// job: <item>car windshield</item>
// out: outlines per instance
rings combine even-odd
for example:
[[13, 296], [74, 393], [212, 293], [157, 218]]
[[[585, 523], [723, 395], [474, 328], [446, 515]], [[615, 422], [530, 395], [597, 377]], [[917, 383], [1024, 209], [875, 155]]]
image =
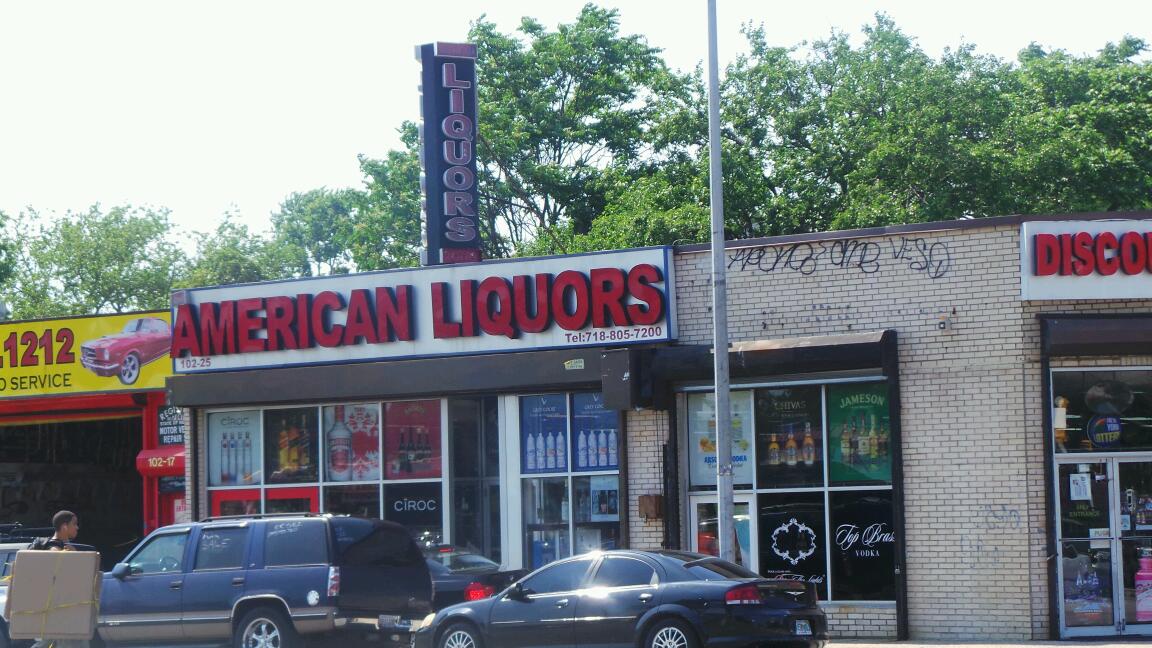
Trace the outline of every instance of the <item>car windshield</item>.
[[141, 328], [141, 324], [142, 320], [131, 320], [127, 322], [122, 330], [123, 333], [135, 333]]
[[425, 555], [430, 559], [446, 567], [449, 571], [459, 573], [496, 571], [500, 569], [498, 564], [479, 554], [473, 553], [463, 549], [452, 547], [433, 547], [425, 550]]

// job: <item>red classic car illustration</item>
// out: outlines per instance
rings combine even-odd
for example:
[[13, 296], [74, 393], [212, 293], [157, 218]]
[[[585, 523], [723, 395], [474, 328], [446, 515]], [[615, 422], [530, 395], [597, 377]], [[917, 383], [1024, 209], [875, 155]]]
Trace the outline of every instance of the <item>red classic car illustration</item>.
[[137, 381], [142, 366], [167, 354], [170, 347], [171, 333], [168, 323], [159, 318], [145, 317], [128, 321], [121, 332], [85, 342], [81, 346], [81, 365], [100, 376], [117, 375], [123, 384], [130, 385]]

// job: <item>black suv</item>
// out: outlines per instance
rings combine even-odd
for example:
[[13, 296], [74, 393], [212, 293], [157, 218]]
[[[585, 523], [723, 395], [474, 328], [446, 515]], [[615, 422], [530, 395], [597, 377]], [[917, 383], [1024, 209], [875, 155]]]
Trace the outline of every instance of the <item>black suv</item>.
[[432, 582], [422, 552], [403, 526], [386, 521], [338, 516], [298, 514], [217, 518], [165, 527], [150, 534], [111, 572], [104, 574], [97, 630], [99, 640], [108, 645], [140, 644], [225, 643], [240, 648], [301, 646], [303, 636], [332, 635], [343, 643], [353, 634], [374, 635], [375, 643], [409, 644], [410, 633], [431, 612]]

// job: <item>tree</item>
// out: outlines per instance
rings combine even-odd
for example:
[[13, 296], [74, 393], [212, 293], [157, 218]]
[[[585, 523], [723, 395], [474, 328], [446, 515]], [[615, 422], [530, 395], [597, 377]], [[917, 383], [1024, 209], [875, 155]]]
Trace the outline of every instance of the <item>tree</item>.
[[294, 273], [300, 276], [314, 276], [328, 274], [343, 274], [353, 270], [349, 244], [361, 201], [360, 195], [355, 190], [347, 189], [332, 190], [322, 188], [294, 193], [282, 202], [279, 211], [272, 215], [274, 244], [287, 247], [289, 256], [298, 259], [300, 263]]
[[383, 160], [375, 160], [360, 156], [360, 166], [366, 177], [366, 190], [361, 194], [359, 216], [353, 223], [349, 245], [351, 258], [357, 268], [363, 270], [418, 266], [421, 243], [421, 222], [420, 168], [417, 126], [406, 121], [399, 130], [405, 149], [398, 151], [390, 151]]
[[307, 261], [299, 249], [293, 246], [278, 246], [260, 236], [251, 234], [245, 225], [234, 222], [229, 214], [225, 215], [213, 234], [195, 232], [196, 253], [175, 285], [180, 288], [236, 284], [280, 279], [292, 277], [294, 271], [306, 265]]
[[525, 17], [519, 29], [525, 40], [498, 32], [494, 24], [482, 19], [473, 24], [469, 36], [477, 45], [479, 134], [477, 152], [482, 228], [490, 256], [505, 256], [552, 229], [569, 223], [575, 234], [587, 232], [605, 205], [603, 176], [608, 166], [632, 164], [641, 154], [656, 98], [671, 76], [655, 48], [649, 47], [640, 35], [620, 36], [617, 11], [585, 5], [575, 21], [550, 32], [536, 21]]
[[182, 270], [183, 256], [168, 238], [170, 227], [167, 210], [119, 206], [103, 211], [98, 204], [83, 212], [69, 212], [57, 219], [48, 219], [33, 211], [22, 213], [16, 228], [26, 242], [9, 290], [14, 316], [19, 319], [168, 308], [174, 280]]

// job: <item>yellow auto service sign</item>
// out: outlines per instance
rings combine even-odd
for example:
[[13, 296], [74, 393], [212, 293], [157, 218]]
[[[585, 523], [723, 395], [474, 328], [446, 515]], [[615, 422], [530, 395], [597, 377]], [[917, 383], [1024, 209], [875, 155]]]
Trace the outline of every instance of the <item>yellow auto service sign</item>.
[[0, 323], [0, 398], [9, 398], [121, 391], [141, 391], [164, 389], [166, 378], [171, 374], [171, 363], [168, 357], [171, 342], [170, 311], [155, 311], [123, 314]]

